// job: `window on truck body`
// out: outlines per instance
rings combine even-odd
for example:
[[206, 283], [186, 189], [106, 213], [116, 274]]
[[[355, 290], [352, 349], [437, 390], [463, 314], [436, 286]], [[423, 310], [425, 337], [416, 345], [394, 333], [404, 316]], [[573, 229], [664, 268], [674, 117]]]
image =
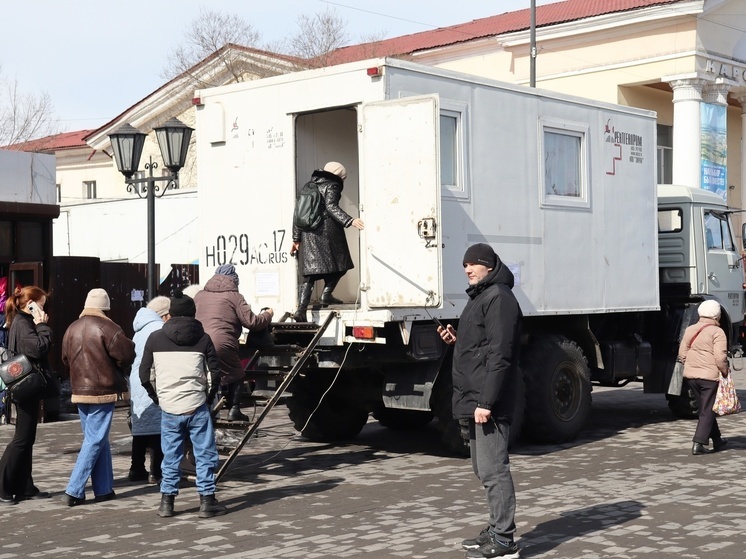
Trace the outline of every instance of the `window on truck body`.
[[707, 249], [735, 251], [735, 247], [730, 229], [729, 221], [727, 215], [722, 212], [709, 211], [705, 211], [704, 216], [705, 233]]
[[542, 207], [570, 207], [590, 209], [590, 200], [588, 186], [588, 126], [583, 124], [540, 118], [540, 173], [541, 203]]
[[468, 159], [467, 154], [467, 104], [447, 99], [441, 99], [439, 124], [440, 132], [440, 162], [441, 190], [444, 197], [468, 200], [469, 194], [467, 164]]

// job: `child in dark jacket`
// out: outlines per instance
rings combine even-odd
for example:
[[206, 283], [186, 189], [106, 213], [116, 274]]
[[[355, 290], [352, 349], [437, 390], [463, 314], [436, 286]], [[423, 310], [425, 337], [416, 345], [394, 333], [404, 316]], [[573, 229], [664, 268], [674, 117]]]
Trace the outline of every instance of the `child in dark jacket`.
[[170, 300], [170, 320], [159, 330], [152, 333], [146, 342], [139, 371], [142, 384], [155, 403], [162, 409], [161, 436], [163, 456], [161, 489], [162, 497], [157, 514], [162, 517], [174, 516], [174, 500], [178, 492], [181, 475], [180, 465], [184, 455], [184, 444], [188, 437], [192, 444], [196, 465], [196, 483], [200, 498], [199, 518], [208, 518], [226, 513], [227, 509], [215, 500], [215, 469], [218, 463], [218, 455], [210, 410], [210, 406], [220, 385], [220, 366], [214, 346], [209, 336], [205, 333], [201, 323], [195, 319], [195, 303], [190, 297], [179, 293]]

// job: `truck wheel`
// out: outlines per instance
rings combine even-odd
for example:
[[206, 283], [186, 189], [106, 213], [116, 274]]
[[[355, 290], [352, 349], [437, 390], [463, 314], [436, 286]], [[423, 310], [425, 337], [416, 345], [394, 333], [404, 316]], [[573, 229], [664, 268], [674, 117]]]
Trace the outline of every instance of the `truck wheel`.
[[405, 430], [421, 428], [431, 422], [434, 416], [432, 412], [428, 411], [422, 411], [388, 408], [381, 406], [374, 410], [373, 417], [384, 427], [394, 430]]
[[320, 442], [328, 442], [351, 439], [358, 435], [368, 420], [368, 411], [344, 396], [344, 389], [335, 386], [319, 401], [330, 385], [315, 376], [309, 381], [309, 375], [303, 378], [297, 378], [290, 388], [293, 396], [287, 399], [287, 405], [290, 418], [293, 422], [295, 429], [308, 439]]
[[526, 352], [526, 359], [523, 365], [526, 394], [526, 408], [524, 432], [528, 437], [538, 442], [553, 443], [565, 442], [575, 439], [583, 427], [589, 414], [591, 405], [591, 393], [590, 372], [585, 356], [577, 344], [561, 336], [548, 336], [538, 339]]
[[688, 386], [685, 380], [682, 389], [682, 393], [680, 396], [666, 395], [668, 402], [668, 406], [671, 412], [677, 417], [683, 419], [697, 419], [699, 412], [698, 404], [693, 392]]

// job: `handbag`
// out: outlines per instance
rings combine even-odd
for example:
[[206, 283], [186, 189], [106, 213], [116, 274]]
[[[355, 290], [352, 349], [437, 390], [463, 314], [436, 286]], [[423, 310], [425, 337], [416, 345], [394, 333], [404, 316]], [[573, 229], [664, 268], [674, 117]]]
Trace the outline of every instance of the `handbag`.
[[42, 370], [36, 366], [23, 354], [17, 354], [5, 360], [0, 366], [0, 377], [6, 386], [10, 396], [14, 401], [21, 402], [34, 398], [43, 398], [48, 385], [48, 381]]
[[682, 391], [683, 380], [683, 376], [684, 364], [677, 359], [673, 371], [668, 388], [667, 394], [676, 396], [680, 396]]
[[720, 375], [716, 398], [712, 409], [719, 416], [739, 413], [741, 410], [741, 405], [737, 395], [736, 389], [732, 379], [732, 374], [727, 376]]

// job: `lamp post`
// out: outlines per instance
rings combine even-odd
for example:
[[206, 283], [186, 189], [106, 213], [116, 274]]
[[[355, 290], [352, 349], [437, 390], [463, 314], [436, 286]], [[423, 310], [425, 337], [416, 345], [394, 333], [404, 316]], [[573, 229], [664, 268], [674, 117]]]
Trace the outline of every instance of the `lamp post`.
[[[152, 300], [157, 294], [157, 285], [155, 267], [155, 197], [162, 197], [171, 186], [178, 184], [178, 172], [184, 166], [191, 136], [193, 130], [174, 117], [163, 124], [154, 128], [165, 167], [170, 170], [171, 174], [158, 177], [154, 176], [154, 170], [158, 168], [158, 163], [149, 158], [149, 162], [144, 164], [149, 176], [137, 179], [131, 178], [137, 173], [142, 152], [147, 135], [126, 123], [109, 135], [117, 168], [124, 175], [128, 192], [134, 192], [141, 198], [147, 198], [147, 234], [148, 242], [147, 259], [147, 273], [148, 299]], [[162, 190], [156, 183], [164, 180], [166, 185]]]

